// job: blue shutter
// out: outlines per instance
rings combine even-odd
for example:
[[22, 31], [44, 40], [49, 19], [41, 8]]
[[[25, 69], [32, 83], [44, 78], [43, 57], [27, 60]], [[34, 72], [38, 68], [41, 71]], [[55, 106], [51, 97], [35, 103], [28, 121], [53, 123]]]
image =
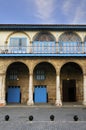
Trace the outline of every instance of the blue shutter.
[[7, 101], [9, 103], [19, 103], [20, 101], [20, 87], [18, 86], [12, 86], [8, 87]]
[[27, 39], [25, 38], [11, 38], [10, 41], [10, 49], [12, 53], [26, 53], [26, 51], [27, 47], [26, 49], [27, 43]]
[[21, 53], [26, 53], [27, 45], [27, 39], [25, 38], [21, 38], [21, 47], [20, 45], [21, 48], [20, 49]]
[[36, 86], [34, 89], [34, 102], [37, 103], [46, 103], [47, 101], [47, 90], [45, 86]]

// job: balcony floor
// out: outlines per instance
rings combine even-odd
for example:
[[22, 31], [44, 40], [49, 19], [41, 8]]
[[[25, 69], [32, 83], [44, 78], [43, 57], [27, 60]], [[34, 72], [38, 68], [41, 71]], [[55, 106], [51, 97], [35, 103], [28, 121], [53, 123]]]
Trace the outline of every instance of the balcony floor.
[[80, 54], [82, 53], [75, 54], [77, 53], [73, 54], [75, 53], [68, 54], [70, 53], [67, 54], [66, 53], [64, 54], [65, 53], [58, 54], [52, 54], [46, 53], [42, 54], [32, 53], [34, 54], [26, 53], [22, 54], [24, 53], [11, 53], [13, 54], [9, 53], [11, 54], [8, 53], [6, 54], [0, 54], [0, 57], [40, 57], [38, 56], [45, 57], [49, 57], [47, 56], [54, 57], [86, 57], [86, 53]]

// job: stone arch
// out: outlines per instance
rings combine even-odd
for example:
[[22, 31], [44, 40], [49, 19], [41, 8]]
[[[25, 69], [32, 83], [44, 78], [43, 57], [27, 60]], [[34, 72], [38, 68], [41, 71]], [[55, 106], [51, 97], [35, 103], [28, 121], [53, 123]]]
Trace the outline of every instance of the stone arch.
[[[56, 47], [56, 40], [53, 34], [52, 34], [49, 32], [43, 31], [38, 33], [33, 37], [33, 42], [32, 43], [35, 48], [34, 51], [34, 53], [53, 53], [51, 52], [55, 53], [56, 49], [55, 45]], [[53, 48], [53, 49], [52, 50], [52, 48]]]
[[46, 63], [47, 63], [51, 64], [54, 68], [57, 74], [57, 69], [54, 63], [53, 63], [49, 61], [44, 60], [42, 61], [36, 62], [33, 66], [33, 72], [35, 68], [38, 64], [45, 62]]
[[[55, 68], [51, 63], [47, 62], [41, 62], [37, 64], [36, 65], [34, 68], [33, 72], [34, 82], [33, 81], [34, 85], [34, 89], [33, 87], [34, 91], [34, 95], [36, 95], [35, 92], [35, 88], [37, 87], [41, 87], [39, 88], [43, 87], [41, 88], [45, 87], [46, 88], [46, 92], [48, 96], [47, 97], [46, 103], [48, 103], [55, 104], [56, 94], [56, 72]], [[34, 97], [34, 102], [35, 102], [37, 103], [39, 102], [36, 102], [35, 98]], [[41, 101], [40, 103], [42, 103]]]
[[8, 42], [9, 37], [14, 34], [17, 33], [22, 33], [26, 35], [29, 39], [31, 42], [31, 38], [30, 37], [26, 32], [22, 31], [15, 31], [11, 33], [7, 36], [5, 43], [7, 44]]
[[61, 69], [65, 64], [70, 63], [74, 63], [77, 64], [81, 69], [83, 74], [84, 72], [83, 66], [78, 62], [73, 60], [72, 61], [70, 60], [63, 62], [60, 67], [59, 70], [59, 75], [61, 71]]
[[14, 63], [18, 62], [24, 64], [28, 69], [29, 72], [30, 70], [27, 63], [26, 63], [22, 60], [15, 60], [17, 61], [14, 60], [12, 61], [10, 61], [6, 66], [5, 73], [6, 73], [9, 66]]
[[82, 41], [80, 37], [77, 33], [73, 32], [68, 32], [70, 31], [66, 32], [65, 32], [60, 35], [58, 41], [58, 46], [59, 50], [58, 48], [59, 53], [72, 54], [70, 53], [74, 54], [75, 52], [75, 54], [82, 53]]
[[74, 101], [78, 102], [82, 102], [83, 98], [83, 73], [82, 68], [79, 66], [80, 65], [74, 62], [68, 62], [66, 63], [61, 67], [60, 72], [61, 85], [62, 95], [63, 102], [76, 102]]
[[66, 31], [68, 32], [63, 32], [59, 37], [58, 42], [62, 42], [73, 41], [74, 40], [75, 41], [76, 40], [78, 42], [82, 42], [81, 38], [76, 32], [72, 32]]
[[39, 32], [33, 37], [33, 41], [56, 41], [56, 37], [55, 39], [54, 35], [47, 31], [48, 32], [44, 31], [41, 31], [43, 32]]
[[[18, 88], [20, 92], [19, 95], [20, 93], [19, 100], [20, 98], [19, 102], [15, 101], [14, 102], [15, 99], [15, 97], [13, 97], [14, 99], [13, 99], [13, 103], [23, 103], [21, 104], [26, 103], [27, 103], [28, 97], [28, 91], [29, 77], [29, 70], [26, 64], [25, 64], [21, 62], [14, 62], [10, 64], [9, 65], [6, 72], [6, 96], [7, 94], [6, 99], [7, 103], [10, 103], [11, 102], [12, 104], [12, 99], [10, 102], [9, 96], [9, 88], [16, 88], [14, 89]], [[12, 90], [13, 92], [13, 89]]]

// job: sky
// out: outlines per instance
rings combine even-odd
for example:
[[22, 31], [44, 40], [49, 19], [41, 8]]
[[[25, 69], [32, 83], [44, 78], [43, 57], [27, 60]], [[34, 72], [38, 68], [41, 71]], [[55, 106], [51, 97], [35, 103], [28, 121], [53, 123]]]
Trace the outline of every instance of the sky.
[[86, 24], [86, 0], [0, 0], [0, 24]]

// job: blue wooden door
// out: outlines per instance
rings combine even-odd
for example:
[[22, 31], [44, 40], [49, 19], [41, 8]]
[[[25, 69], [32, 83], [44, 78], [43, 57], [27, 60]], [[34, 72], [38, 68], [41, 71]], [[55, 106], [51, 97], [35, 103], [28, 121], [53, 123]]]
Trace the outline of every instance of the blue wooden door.
[[19, 103], [20, 101], [20, 87], [18, 86], [9, 86], [8, 89], [7, 98], [7, 102], [10, 103]]
[[46, 86], [35, 86], [34, 91], [34, 102], [37, 103], [46, 103], [47, 101], [47, 91]]

